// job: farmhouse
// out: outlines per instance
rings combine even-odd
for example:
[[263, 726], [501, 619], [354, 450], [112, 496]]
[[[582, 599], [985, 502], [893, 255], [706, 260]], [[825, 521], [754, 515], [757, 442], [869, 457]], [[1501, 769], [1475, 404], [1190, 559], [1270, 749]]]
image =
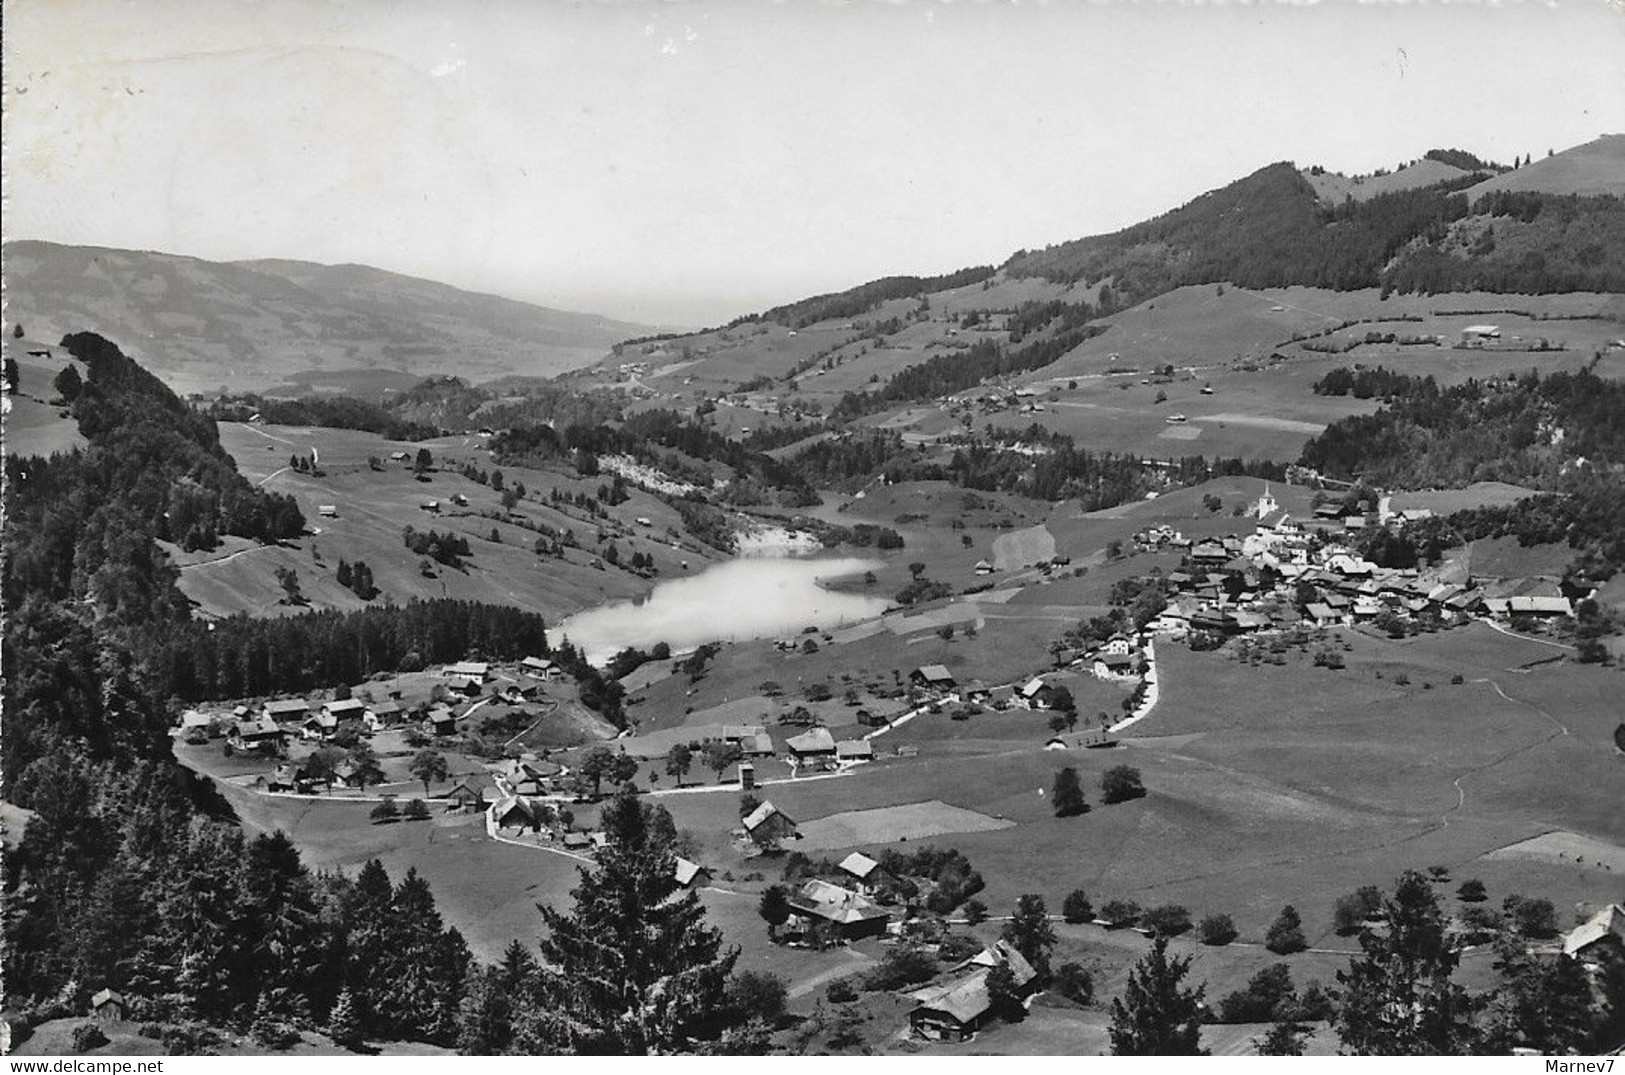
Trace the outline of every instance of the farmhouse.
[[1507, 599], [1507, 613], [1514, 615], [1527, 615], [1547, 617], [1566, 616], [1572, 615], [1572, 605], [1568, 598], [1559, 596], [1514, 596]]
[[741, 739], [738, 744], [742, 755], [746, 757], [756, 757], [769, 756], [774, 753], [774, 746], [770, 735], [765, 730]]
[[551, 763], [543, 763], [521, 760], [508, 760], [495, 770], [496, 781], [511, 794], [525, 796], [537, 796], [545, 793], [547, 779], [561, 770]]
[[338, 514], [337, 506], [332, 504], [320, 504], [318, 507], [318, 514], [323, 517], [332, 518], [336, 518]]
[[301, 727], [303, 739], [322, 741], [330, 737], [337, 728], [338, 720], [323, 712], [310, 715], [303, 723]]
[[309, 704], [303, 699], [285, 699], [266, 702], [263, 712], [265, 718], [274, 721], [294, 721], [301, 720], [309, 713]]
[[483, 809], [485, 805], [485, 797], [483, 788], [477, 787], [465, 780], [457, 784], [444, 795], [449, 809], [460, 812]]
[[534, 830], [538, 827], [536, 812], [528, 800], [517, 796], [510, 796], [496, 803], [491, 810], [491, 818], [497, 828], [523, 828], [528, 827]]
[[923, 989], [909, 995], [920, 1003], [910, 1014], [910, 1023], [914, 1033], [929, 1040], [948, 1041], [964, 1041], [985, 1023], [992, 1007], [987, 988], [987, 977], [994, 966], [1009, 966], [1019, 995], [1024, 996], [1031, 990], [1037, 976], [1023, 956], [1006, 942], [1002, 940], [954, 969], [956, 976], [944, 984]]
[[443, 705], [437, 705], [426, 713], [423, 722], [423, 729], [425, 733], [434, 736], [449, 736], [456, 733], [456, 714], [449, 708]]
[[742, 820], [743, 828], [748, 837], [760, 847], [770, 847], [785, 839], [798, 839], [800, 834], [794, 821], [768, 801], [764, 801]]
[[284, 744], [285, 731], [277, 724], [268, 718], [263, 717], [258, 720], [237, 722], [228, 740], [232, 747], [237, 750], [276, 753]]
[[1491, 342], [1498, 341], [1502, 335], [1498, 325], [1491, 324], [1475, 324], [1464, 327], [1461, 331], [1461, 345], [1472, 347], [1481, 347]]
[[721, 737], [724, 742], [743, 745], [747, 739], [752, 740], [766, 731], [765, 727], [758, 725], [723, 725]]
[[551, 659], [533, 656], [527, 656], [521, 662], [521, 669], [544, 680], [551, 680], [557, 676], [559, 669]]
[[182, 714], [180, 728], [183, 733], [196, 729], [200, 729], [206, 733], [211, 733], [215, 726], [214, 718], [207, 714], [194, 709], [189, 709]]
[[680, 888], [698, 888], [708, 886], [711, 881], [711, 873], [707, 868], [681, 857], [676, 857], [674, 865], [675, 879]]
[[866, 895], [870, 895], [889, 880], [890, 876], [879, 862], [860, 852], [852, 852], [839, 865], [840, 870], [853, 878], [859, 892]]
[[817, 922], [825, 923], [837, 938], [848, 941], [883, 934], [890, 919], [886, 910], [862, 894], [824, 881], [814, 879], [808, 881], [789, 898], [792, 914], [789, 936], [804, 934]]
[[290, 762], [277, 767], [270, 775], [261, 777], [256, 780], [256, 785], [261, 786], [270, 791], [296, 791], [310, 784], [301, 767]]
[[864, 739], [838, 741], [835, 745], [836, 761], [844, 763], [873, 760], [874, 754], [873, 745], [871, 741]]
[[1102, 653], [1095, 658], [1092, 671], [1097, 677], [1103, 679], [1117, 679], [1133, 676], [1134, 658], [1125, 654]]
[[785, 743], [794, 757], [803, 760], [828, 757], [836, 754], [836, 743], [828, 728], [816, 727], [802, 734], [788, 738]]
[[353, 699], [334, 700], [323, 703], [320, 710], [321, 715], [331, 719], [335, 724], [339, 721], [361, 719], [367, 707], [363, 700]]
[[1566, 936], [1563, 945], [1564, 954], [1587, 963], [1601, 961], [1610, 953], [1617, 956], [1625, 953], [1625, 906], [1616, 903], [1608, 906]]
[[935, 689], [946, 690], [952, 689], [956, 682], [953, 676], [944, 665], [934, 664], [917, 668], [909, 674], [911, 682], [918, 686]]
[[490, 666], [487, 662], [473, 661], [464, 661], [449, 665], [443, 670], [443, 675], [450, 678], [473, 679], [482, 684], [486, 681], [490, 673]]
[[448, 676], [445, 680], [445, 686], [449, 691], [471, 697], [478, 696], [482, 691], [483, 681], [480, 677], [468, 676]]
[[401, 718], [402, 708], [396, 701], [388, 701], [381, 703], [375, 703], [366, 707], [362, 720], [370, 730], [377, 731], [394, 723]]

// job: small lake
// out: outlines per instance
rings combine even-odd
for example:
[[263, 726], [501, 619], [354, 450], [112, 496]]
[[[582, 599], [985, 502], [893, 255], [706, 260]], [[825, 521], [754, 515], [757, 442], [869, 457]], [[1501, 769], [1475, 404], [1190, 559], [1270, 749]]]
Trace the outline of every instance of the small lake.
[[821, 586], [819, 580], [857, 575], [881, 565], [879, 560], [851, 557], [805, 559], [764, 557], [737, 559], [710, 567], [694, 575], [661, 581], [647, 597], [615, 603], [577, 613], [548, 631], [550, 644], [566, 637], [596, 665], [630, 645], [646, 649], [663, 640], [675, 651], [689, 650], [703, 643], [793, 635], [810, 625], [826, 629], [879, 615], [890, 602], [883, 596], [836, 592]]

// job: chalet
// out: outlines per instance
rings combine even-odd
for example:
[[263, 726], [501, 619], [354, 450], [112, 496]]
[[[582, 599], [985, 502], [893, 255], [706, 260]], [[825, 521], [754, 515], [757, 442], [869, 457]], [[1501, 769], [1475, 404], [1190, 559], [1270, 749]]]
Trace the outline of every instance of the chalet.
[[828, 729], [823, 727], [815, 727], [804, 733], [787, 738], [786, 744], [793, 757], [802, 760], [832, 756], [836, 754], [836, 743]]
[[1127, 656], [1132, 652], [1133, 642], [1127, 635], [1119, 633], [1112, 636], [1101, 648], [1101, 652], [1108, 654]]
[[436, 499], [431, 499], [420, 504], [420, 510], [435, 514], [439, 513], [441, 509], [440, 502]]
[[918, 686], [930, 689], [951, 690], [957, 682], [947, 668], [940, 664], [934, 664], [917, 668], [909, 674], [911, 682]]
[[444, 797], [448, 804], [448, 809], [459, 812], [469, 812], [481, 810], [485, 807], [485, 798], [484, 789], [475, 785], [468, 781], [462, 781], [445, 793]]
[[1034, 677], [1019, 689], [1022, 702], [1029, 708], [1036, 709], [1044, 709], [1049, 707], [1049, 695], [1048, 688], [1042, 677]]
[[1329, 502], [1313, 506], [1312, 513], [1315, 518], [1322, 521], [1340, 519], [1344, 513], [1341, 503]]
[[319, 711], [321, 715], [332, 719], [335, 725], [340, 721], [347, 720], [361, 720], [367, 708], [366, 703], [358, 699], [351, 698], [342, 700], [333, 700], [323, 703]]
[[1235, 620], [1227, 613], [1221, 610], [1208, 608], [1192, 613], [1189, 619], [1190, 627], [1194, 630], [1204, 630], [1230, 633], [1236, 630]]
[[528, 800], [518, 796], [509, 796], [496, 803], [491, 809], [490, 816], [497, 829], [510, 828], [522, 829], [527, 827], [535, 830], [538, 826], [537, 813]]
[[332, 504], [318, 504], [318, 514], [323, 517], [330, 518], [336, 518], [338, 514], [337, 506]]
[[560, 671], [558, 667], [551, 659], [533, 656], [527, 656], [520, 663], [521, 669], [528, 674], [536, 676], [544, 680], [550, 680], [556, 677]]
[[490, 674], [490, 666], [488, 662], [474, 661], [464, 661], [449, 665], [443, 671], [443, 675], [449, 678], [475, 679], [482, 684], [487, 680]]
[[94, 994], [90, 1001], [90, 1016], [99, 1021], [119, 1021], [124, 1018], [125, 1008], [125, 1000], [119, 992], [104, 988]]
[[388, 701], [380, 703], [375, 703], [366, 707], [362, 717], [363, 721], [369, 729], [376, 732], [400, 720], [403, 712], [402, 708], [398, 702], [392, 701]]
[[681, 857], [676, 857], [674, 865], [674, 869], [676, 881], [679, 887], [687, 889], [694, 889], [707, 886], [711, 883], [711, 871], [705, 867]]
[[764, 730], [753, 735], [741, 738], [738, 743], [742, 755], [746, 757], [762, 757], [774, 755], [775, 750], [771, 735]]
[[1190, 556], [1193, 561], [1202, 564], [1214, 564], [1223, 563], [1232, 557], [1221, 542], [1209, 539], [1195, 543], [1191, 548]]
[[1094, 659], [1092, 670], [1094, 675], [1102, 679], [1115, 679], [1132, 677], [1134, 673], [1134, 659], [1130, 656], [1103, 652]]
[[955, 968], [955, 976], [945, 983], [910, 993], [919, 1004], [910, 1014], [910, 1023], [914, 1033], [929, 1040], [948, 1041], [965, 1041], [984, 1024], [991, 1010], [991, 1002], [987, 988], [987, 978], [994, 966], [1008, 966], [1014, 978], [1018, 994], [1024, 997], [1031, 991], [1037, 976], [1026, 960], [1005, 941], [1000, 942]]
[[294, 722], [303, 720], [309, 713], [309, 706], [305, 699], [285, 699], [266, 702], [263, 712], [265, 718], [274, 721]]
[[847, 941], [884, 934], [890, 918], [886, 910], [862, 894], [825, 881], [814, 879], [808, 881], [788, 899], [792, 913], [790, 935], [803, 934], [816, 922], [824, 922], [837, 938]]
[[475, 697], [482, 693], [483, 682], [481, 678], [470, 676], [447, 676], [443, 682], [448, 691], [470, 697]]
[[1618, 956], [1625, 953], [1625, 906], [1616, 903], [1605, 908], [1586, 922], [1565, 936], [1563, 947], [1564, 954], [1588, 963], [1601, 961], [1609, 955]]
[[724, 742], [743, 745], [745, 740], [752, 739], [766, 731], [765, 726], [755, 725], [723, 725], [721, 737]]
[[201, 730], [206, 734], [213, 735], [217, 727], [215, 720], [211, 715], [194, 709], [188, 709], [181, 716], [180, 729], [183, 734], [195, 730]]
[[1507, 612], [1511, 615], [1528, 615], [1546, 617], [1570, 616], [1574, 613], [1569, 598], [1558, 596], [1514, 596], [1507, 599]]
[[456, 715], [453, 710], [443, 705], [437, 705], [429, 710], [425, 715], [423, 722], [423, 731], [427, 734], [433, 736], [448, 736], [456, 734]]
[[841, 861], [838, 868], [853, 879], [858, 891], [865, 895], [872, 895], [876, 890], [889, 881], [890, 876], [879, 862], [860, 852], [853, 852]]
[[872, 742], [866, 739], [856, 739], [839, 741], [835, 745], [836, 761], [843, 763], [850, 763], [874, 760], [874, 750]]
[[324, 741], [333, 735], [339, 721], [335, 718], [319, 712], [311, 715], [302, 723], [301, 728], [302, 737], [307, 740]]
[[800, 835], [795, 822], [770, 802], [764, 801], [742, 819], [743, 828], [748, 837], [760, 847], [770, 847], [785, 839], [799, 839]]
[[469, 503], [465, 495], [458, 493], [452, 495], [450, 499], [454, 505], [466, 507]]
[[503, 688], [502, 697], [515, 704], [527, 701], [534, 701], [542, 697], [545, 693], [543, 679], [521, 674], [515, 678], [514, 682]]
[[404, 451], [395, 451], [390, 454], [389, 458], [394, 461], [405, 461], [408, 457], [408, 453]]
[[992, 563], [982, 558], [975, 564], [974, 570], [977, 575], [988, 575], [993, 573], [995, 569]]
[[262, 784], [266, 790], [276, 792], [290, 792], [300, 790], [309, 786], [310, 782], [306, 777], [301, 767], [290, 762], [277, 767], [272, 773], [257, 780], [256, 784]]
[[1234, 613], [1234, 620], [1239, 631], [1246, 632], [1271, 629], [1274, 625], [1270, 616], [1262, 612], [1242, 609]]
[[1342, 617], [1337, 611], [1327, 604], [1320, 602], [1310, 602], [1305, 607], [1306, 618], [1315, 626], [1320, 627], [1332, 626], [1341, 623]]
[[283, 748], [286, 732], [277, 724], [268, 718], [263, 717], [253, 721], [237, 721], [228, 740], [234, 750], [274, 753]]
[[1490, 324], [1475, 324], [1464, 327], [1461, 331], [1461, 345], [1468, 347], [1482, 347], [1490, 343], [1498, 341], [1501, 337], [1501, 331], [1498, 325]]
[[360, 769], [351, 760], [345, 759], [334, 766], [333, 773], [334, 777], [338, 782], [347, 787], [362, 787], [364, 778]]
[[1006, 710], [1013, 704], [1015, 696], [1015, 688], [1011, 685], [1000, 685], [992, 688], [988, 693], [988, 704], [998, 710]]
[[560, 772], [559, 766], [549, 763], [514, 759], [507, 761], [495, 769], [495, 776], [499, 784], [510, 794], [525, 796], [539, 796], [547, 791], [546, 780]]
[[593, 840], [590, 834], [579, 832], [565, 832], [562, 838], [563, 845], [566, 849], [576, 851], [589, 851], [593, 846]]

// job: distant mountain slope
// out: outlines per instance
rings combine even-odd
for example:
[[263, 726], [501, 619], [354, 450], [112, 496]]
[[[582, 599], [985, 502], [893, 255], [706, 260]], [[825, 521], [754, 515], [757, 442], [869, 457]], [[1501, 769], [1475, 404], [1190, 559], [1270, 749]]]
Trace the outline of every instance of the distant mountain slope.
[[[1347, 290], [1369, 287], [1429, 291], [1480, 290], [1533, 293], [1625, 290], [1625, 260], [1617, 243], [1625, 224], [1625, 201], [1607, 194], [1574, 198], [1539, 189], [1489, 191], [1472, 203], [1460, 193], [1484, 172], [1468, 172], [1437, 160], [1425, 162], [1430, 171], [1458, 173], [1439, 182], [1328, 205], [1307, 177], [1287, 162], [1274, 164], [1163, 215], [1112, 234], [1086, 237], [1013, 257], [1003, 268], [1011, 276], [1039, 276], [1056, 281], [1109, 281], [1120, 301], [1138, 302], [1182, 285], [1229, 282], [1252, 288], [1308, 286]], [[1560, 175], [1572, 186], [1601, 183], [1583, 177], [1601, 175], [1595, 151], [1569, 163], [1554, 163], [1549, 183], [1556, 188]], [[1534, 165], [1498, 176], [1495, 182], [1536, 170]]]
[[1472, 174], [1466, 170], [1438, 160], [1424, 158], [1404, 168], [1372, 175], [1353, 176], [1313, 169], [1305, 169], [1300, 173], [1326, 205], [1335, 205], [1349, 198], [1362, 201], [1381, 195], [1433, 185]]
[[1495, 192], [1537, 192], [1562, 195], [1611, 195], [1625, 198], [1625, 134], [1604, 135], [1596, 140], [1530, 163], [1518, 169], [1500, 174], [1466, 190], [1469, 199], [1476, 202], [1483, 195]]
[[531, 305], [362, 266], [326, 266], [293, 261], [215, 262], [168, 254], [18, 241], [5, 244], [9, 316], [43, 339], [89, 328], [118, 340], [179, 391], [272, 386], [298, 371], [393, 370], [415, 377], [454, 371], [472, 380], [512, 374], [549, 375], [592, 363], [622, 339], [650, 333], [649, 327]]

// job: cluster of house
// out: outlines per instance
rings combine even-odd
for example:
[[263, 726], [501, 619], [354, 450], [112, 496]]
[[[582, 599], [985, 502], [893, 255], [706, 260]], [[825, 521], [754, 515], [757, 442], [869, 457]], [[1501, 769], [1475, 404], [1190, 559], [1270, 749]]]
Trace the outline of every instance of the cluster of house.
[[[266, 701], [257, 711], [244, 704], [234, 708], [229, 721], [194, 709], [181, 715], [182, 734], [198, 729], [211, 737], [223, 734], [235, 751], [279, 755], [293, 738], [327, 743], [345, 722], [355, 722], [365, 735], [401, 725], [410, 716], [397, 689], [381, 702], [351, 698], [314, 702], [299, 697]], [[562, 670], [548, 658], [526, 656], [493, 692], [493, 667], [486, 661], [457, 662], [441, 669], [441, 681], [450, 692], [470, 700], [490, 694], [516, 704], [541, 699], [547, 682], [558, 677]], [[437, 702], [422, 715], [422, 730], [433, 737], [455, 735], [458, 713], [449, 705]]]
[[975, 681], [961, 686], [951, 672], [942, 664], [917, 667], [909, 674], [910, 683], [928, 699], [948, 703], [961, 701], [1002, 711], [1017, 708], [1043, 710], [1052, 708], [1057, 693], [1055, 685], [1048, 682], [1040, 675], [1021, 683], [992, 686]]
[[[1448, 624], [1483, 614], [1510, 617], [1554, 618], [1573, 614], [1572, 604], [1551, 580], [1525, 579], [1473, 585], [1470, 579], [1454, 581], [1414, 568], [1384, 568], [1368, 561], [1347, 545], [1331, 539], [1325, 526], [1307, 527], [1277, 507], [1267, 491], [1254, 509], [1258, 520], [1251, 534], [1190, 542], [1165, 526], [1135, 535], [1142, 547], [1188, 547], [1189, 570], [1172, 572], [1164, 578], [1171, 602], [1150, 627], [1153, 632], [1180, 637], [1194, 629], [1232, 634], [1280, 628], [1302, 622], [1315, 627], [1374, 621], [1386, 615], [1405, 620], [1432, 613]], [[1340, 505], [1322, 505], [1316, 512], [1356, 533], [1369, 525], [1402, 526], [1431, 514], [1424, 509], [1390, 514], [1379, 523], [1364, 516], [1339, 517]], [[1303, 583], [1314, 588], [1314, 599], [1305, 603], [1302, 617], [1295, 610]]]

